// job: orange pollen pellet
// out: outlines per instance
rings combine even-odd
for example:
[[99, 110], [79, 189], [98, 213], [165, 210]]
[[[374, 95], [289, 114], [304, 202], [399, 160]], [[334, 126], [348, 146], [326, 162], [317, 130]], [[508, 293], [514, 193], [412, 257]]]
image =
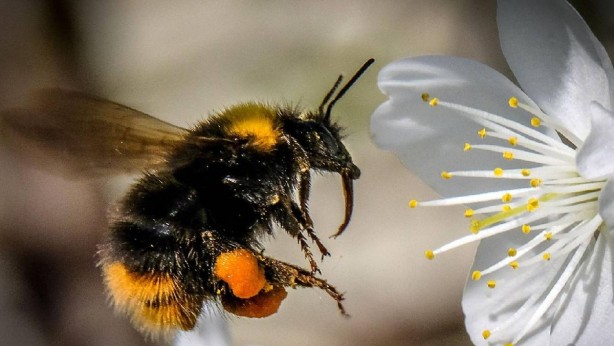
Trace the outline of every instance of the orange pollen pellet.
[[266, 282], [263, 268], [260, 267], [258, 260], [253, 253], [245, 249], [237, 249], [232, 251], [223, 253], [218, 256], [214, 268], [214, 273], [219, 279], [227, 283], [232, 291], [234, 296], [244, 299], [250, 298], [258, 294], [260, 290], [264, 287]]

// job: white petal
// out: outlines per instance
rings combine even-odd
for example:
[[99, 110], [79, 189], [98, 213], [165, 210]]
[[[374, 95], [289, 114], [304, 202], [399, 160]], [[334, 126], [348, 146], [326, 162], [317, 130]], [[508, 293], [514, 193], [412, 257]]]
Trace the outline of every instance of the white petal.
[[[526, 323], [539, 304], [534, 304], [528, 310], [524, 311], [521, 318], [500, 331], [493, 329], [514, 315], [527, 300], [532, 295], [540, 292], [553, 283], [555, 275], [565, 265], [565, 258], [560, 258], [542, 262], [525, 268], [521, 266], [515, 270], [510, 267], [503, 268], [477, 281], [468, 280], [463, 297], [462, 305], [466, 317], [465, 324], [468, 332], [474, 344], [481, 345], [502, 344], [511, 341], [522, 332]], [[518, 232], [509, 232], [488, 239], [482, 240], [478, 247], [472, 270], [481, 270], [488, 267], [502, 259], [510, 247], [519, 247], [526, 242], [529, 236]], [[522, 344], [531, 345], [548, 345], [552, 315], [548, 313], [538, 324], [534, 330], [522, 339]], [[493, 333], [488, 340], [484, 340], [482, 332], [487, 329]], [[492, 289], [487, 287], [486, 280], [496, 280], [496, 287]], [[529, 258], [540, 253], [541, 249], [535, 249], [526, 255]]]
[[590, 179], [604, 177], [614, 174], [614, 112], [610, 112], [601, 105], [597, 103], [593, 103], [590, 108], [591, 118], [591, 129], [588, 137], [583, 145], [580, 149], [577, 158], [577, 167], [580, 174], [584, 177]]
[[603, 189], [599, 198], [599, 210], [600, 215], [604, 220], [609, 230], [612, 231], [614, 230], [614, 181], [610, 179]]
[[603, 47], [594, 36], [579, 14], [566, 1], [536, 0], [499, 0], [497, 14], [499, 33], [503, 52], [511, 68], [524, 91], [541, 107], [544, 112], [558, 118], [580, 138], [585, 138], [590, 128], [590, 120], [586, 112], [591, 101], [597, 101], [610, 109], [614, 83], [612, 64]]
[[[382, 69], [379, 75], [378, 84], [381, 90], [391, 98], [379, 107], [372, 116], [371, 129], [375, 143], [385, 149], [395, 152], [408, 168], [443, 196], [454, 196], [467, 193], [466, 184], [440, 179], [440, 173], [444, 170], [448, 171], [473, 169], [514, 168], [518, 166], [518, 162], [504, 160], [501, 156], [492, 153], [475, 151], [463, 153], [463, 144], [467, 142], [489, 143], [489, 139], [483, 140], [476, 136], [480, 126], [448, 109], [430, 106], [421, 99], [421, 93], [427, 93], [442, 100], [468, 105], [528, 124], [530, 115], [518, 109], [511, 109], [508, 105], [508, 99], [514, 95], [522, 102], [535, 105], [521, 90], [501, 74], [485, 65], [465, 59], [442, 56], [424, 56], [394, 62]], [[497, 179], [492, 179], [471, 190], [476, 193], [515, 186], [521, 182], [508, 183]]]
[[578, 274], [572, 283], [567, 299], [561, 303], [560, 311], [552, 327], [551, 345], [611, 345], [614, 338], [614, 301], [613, 282], [614, 241], [613, 234], [600, 233], [593, 250], [589, 249], [586, 254], [587, 258], [584, 262]]

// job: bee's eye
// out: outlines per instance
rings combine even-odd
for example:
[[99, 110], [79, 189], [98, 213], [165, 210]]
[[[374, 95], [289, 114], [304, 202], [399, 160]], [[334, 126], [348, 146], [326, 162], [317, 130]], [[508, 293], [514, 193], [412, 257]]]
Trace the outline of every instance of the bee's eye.
[[321, 139], [324, 143], [326, 147], [330, 152], [335, 153], [339, 151], [339, 149], [336, 138], [332, 135], [328, 129], [324, 128], [320, 136]]

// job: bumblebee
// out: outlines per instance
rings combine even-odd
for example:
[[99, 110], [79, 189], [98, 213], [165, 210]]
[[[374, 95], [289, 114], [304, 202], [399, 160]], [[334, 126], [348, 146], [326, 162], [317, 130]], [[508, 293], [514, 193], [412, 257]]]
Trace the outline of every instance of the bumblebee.
[[[22, 147], [39, 149], [38, 162], [69, 177], [85, 177], [138, 172], [142, 174], [112, 212], [109, 235], [99, 249], [99, 263], [111, 302], [120, 311], [128, 315], [138, 330], [151, 337], [170, 336], [174, 331], [193, 329], [204, 303], [220, 304], [224, 310], [239, 316], [262, 317], [275, 313], [286, 295], [285, 287], [314, 287], [322, 289], [336, 301], [340, 311], [344, 314], [343, 295], [325, 280], [317, 276], [319, 271], [308, 241], [315, 243], [322, 258], [330, 254], [314, 231], [308, 208], [311, 171], [337, 172], [341, 177], [345, 198], [345, 214], [343, 222], [333, 237], [341, 235], [349, 224], [353, 207], [353, 181], [361, 174], [343, 143], [340, 126], [331, 120], [331, 111], [336, 103], [372, 63], [370, 58], [343, 87], [341, 75], [315, 112], [293, 107], [251, 102], [235, 105], [210, 116], [190, 129], [178, 127], [117, 103], [75, 92], [54, 89], [38, 91], [29, 107], [5, 112], [1, 117], [3, 136], [20, 141]], [[260, 241], [266, 234], [271, 234], [275, 223], [297, 240], [310, 266], [309, 270], [265, 256]]]

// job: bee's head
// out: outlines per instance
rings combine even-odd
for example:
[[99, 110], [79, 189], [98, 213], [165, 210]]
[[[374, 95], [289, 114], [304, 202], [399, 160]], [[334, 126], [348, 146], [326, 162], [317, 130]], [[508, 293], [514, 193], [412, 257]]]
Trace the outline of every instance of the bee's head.
[[353, 192], [352, 182], [360, 177], [360, 170], [353, 162], [351, 157], [342, 141], [341, 127], [335, 123], [331, 121], [331, 111], [335, 104], [375, 60], [370, 58], [340, 90], [335, 94], [343, 78], [339, 77], [334, 85], [324, 98], [316, 112], [312, 112], [302, 115], [297, 119], [296, 128], [291, 131], [293, 137], [304, 151], [311, 169], [335, 172], [341, 174], [346, 200], [346, 219], [335, 236], [341, 234], [347, 225], [352, 212], [353, 198]]
[[324, 98], [317, 111], [308, 113], [300, 117], [300, 129], [294, 133], [294, 136], [305, 151], [309, 160], [310, 167], [317, 170], [321, 170], [339, 173], [345, 178], [352, 180], [358, 179], [360, 175], [360, 170], [352, 161], [351, 157], [342, 141], [343, 137], [341, 133], [342, 129], [339, 125], [331, 121], [331, 113], [334, 106], [337, 102], [374, 61], [374, 59], [369, 59], [339, 91], [335, 94], [343, 78], [340, 75], [334, 85]]
[[359, 168], [354, 164], [350, 155], [342, 141], [341, 128], [336, 124], [326, 120], [319, 114], [308, 114], [297, 125], [297, 130], [293, 135], [304, 151], [309, 165], [311, 169], [338, 173], [353, 180], [359, 178], [360, 174]]

